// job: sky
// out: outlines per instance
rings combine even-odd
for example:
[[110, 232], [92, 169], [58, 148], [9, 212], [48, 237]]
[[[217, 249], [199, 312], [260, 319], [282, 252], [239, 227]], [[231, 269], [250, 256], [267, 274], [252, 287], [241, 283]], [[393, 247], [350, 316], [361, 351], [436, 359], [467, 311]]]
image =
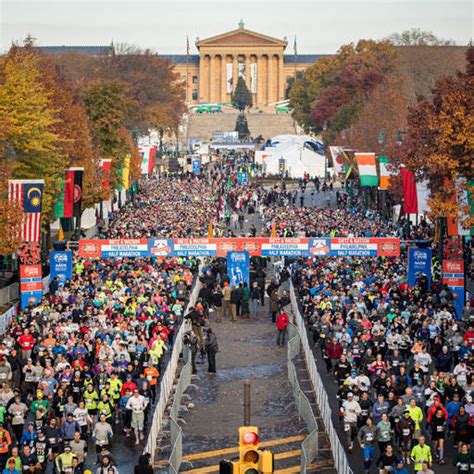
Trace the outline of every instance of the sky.
[[373, 0], [366, 1], [346, 0], [323, 0], [290, 1], [272, 0], [235, 2], [230, 0], [211, 2], [197, 0], [179, 1], [147, 1], [97, 0], [93, 1], [71, 0], [0, 0], [0, 51], [6, 51], [13, 41], [20, 41], [30, 34], [35, 38], [38, 45], [107, 45], [112, 42], [129, 43], [142, 48], [149, 48], [161, 54], [186, 54], [186, 36], [190, 36], [191, 54], [197, 53], [194, 43], [197, 37], [203, 39], [237, 28], [241, 18], [246, 28], [278, 38], [287, 37], [290, 46], [286, 49], [288, 54], [292, 53], [294, 38], [296, 34], [299, 54], [315, 54], [334, 53], [342, 45], [364, 38], [381, 39], [395, 32], [399, 32], [415, 27], [435, 33], [440, 38], [455, 40], [459, 44], [467, 44], [473, 37], [473, 2], [461, 0], [413, 0], [407, 1]]

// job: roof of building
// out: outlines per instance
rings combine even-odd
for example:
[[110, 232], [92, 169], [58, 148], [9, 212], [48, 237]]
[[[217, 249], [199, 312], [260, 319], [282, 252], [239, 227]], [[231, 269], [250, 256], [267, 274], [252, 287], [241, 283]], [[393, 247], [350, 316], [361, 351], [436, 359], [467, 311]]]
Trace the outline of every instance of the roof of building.
[[188, 55], [182, 54], [184, 55], [159, 55], [160, 58], [171, 62], [171, 64], [186, 64], [186, 58], [188, 58], [188, 64], [199, 64], [199, 55]]
[[[296, 62], [296, 64], [311, 64], [315, 62], [322, 57], [330, 55], [318, 54], [302, 54], [296, 56], [296, 61], [294, 55], [284, 55], [284, 63], [289, 64], [293, 64]], [[186, 64], [186, 55], [161, 55], [158, 57], [169, 61], [173, 64]], [[188, 64], [199, 64], [199, 55], [188, 55]]]
[[295, 54], [287, 54], [285, 55], [284, 56], [284, 63], [291, 64], [311, 64], [315, 62], [319, 59], [326, 56], [331, 56], [328, 54], [297, 54], [295, 59]]
[[107, 46], [40, 46], [34, 47], [49, 54], [62, 54], [70, 52], [82, 53], [95, 56], [107, 56], [112, 55], [114, 50], [113, 46]]

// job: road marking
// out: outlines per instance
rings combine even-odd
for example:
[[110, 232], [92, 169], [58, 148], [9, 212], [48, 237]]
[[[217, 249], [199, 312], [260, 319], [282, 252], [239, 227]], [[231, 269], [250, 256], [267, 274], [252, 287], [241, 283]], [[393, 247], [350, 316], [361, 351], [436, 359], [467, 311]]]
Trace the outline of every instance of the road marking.
[[[190, 474], [194, 474], [203, 473], [201, 474], [217, 472], [219, 471], [219, 465], [213, 465], [211, 466], [203, 467], [189, 470], [181, 472], [185, 473]], [[275, 461], [282, 459], [285, 459], [301, 455], [301, 450], [295, 450], [291, 451], [283, 452], [279, 453], [275, 453], [274, 456]], [[292, 472], [300, 472], [298, 471], [289, 471]], [[261, 443], [261, 445], [263, 444], [265, 443]], [[276, 441], [278, 440], [273, 440]]]
[[[274, 474], [290, 474], [297, 473], [301, 472], [301, 465], [296, 465], [298, 466], [294, 466], [287, 468], [276, 470], [275, 469]], [[333, 462], [331, 461], [324, 461], [320, 462], [312, 463], [306, 468], [308, 469], [329, 468], [333, 467]]]
[[[183, 456], [183, 461], [191, 461], [195, 460], [208, 458], [238, 452], [238, 447], [227, 448], [213, 451], [202, 452]], [[299, 435], [291, 437], [283, 438], [268, 441], [260, 443], [258, 447], [267, 447], [274, 446], [282, 444], [290, 443], [304, 440], [306, 436], [304, 435]]]

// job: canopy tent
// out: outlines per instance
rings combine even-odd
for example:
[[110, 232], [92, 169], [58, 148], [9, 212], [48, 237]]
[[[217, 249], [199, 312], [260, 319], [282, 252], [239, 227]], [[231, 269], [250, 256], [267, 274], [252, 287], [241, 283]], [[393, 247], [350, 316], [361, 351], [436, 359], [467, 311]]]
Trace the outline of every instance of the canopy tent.
[[326, 169], [326, 157], [324, 153], [324, 148], [321, 142], [307, 135], [278, 135], [270, 140], [263, 148], [256, 153], [256, 164], [263, 164], [264, 172], [270, 175], [280, 175], [282, 171], [292, 178], [302, 178], [306, 172], [312, 177], [316, 176], [320, 177], [324, 177]]

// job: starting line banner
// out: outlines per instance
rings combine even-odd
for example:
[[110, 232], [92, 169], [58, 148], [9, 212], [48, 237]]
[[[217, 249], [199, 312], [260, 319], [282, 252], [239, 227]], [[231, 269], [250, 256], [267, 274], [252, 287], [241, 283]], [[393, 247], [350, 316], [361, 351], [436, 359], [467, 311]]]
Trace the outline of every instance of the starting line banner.
[[166, 239], [156, 238], [152, 239], [125, 239], [79, 240], [79, 256], [83, 258], [128, 258], [158, 256], [163, 257], [182, 256], [189, 257], [208, 256], [226, 257], [228, 252], [248, 251], [250, 256], [274, 256], [303, 257], [332, 256], [347, 257], [347, 256], [390, 257], [400, 256], [400, 240], [396, 238], [188, 238]]

